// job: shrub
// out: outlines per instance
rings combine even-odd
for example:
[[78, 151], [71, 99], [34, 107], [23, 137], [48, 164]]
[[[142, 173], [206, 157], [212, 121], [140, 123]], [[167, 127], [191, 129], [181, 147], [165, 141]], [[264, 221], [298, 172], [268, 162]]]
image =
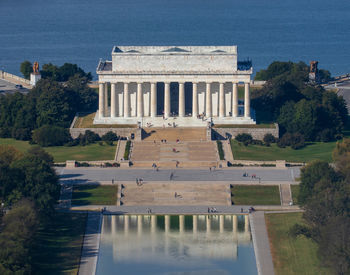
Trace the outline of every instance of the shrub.
[[305, 145], [305, 141], [304, 136], [299, 133], [291, 134], [292, 133], [287, 133], [282, 136], [282, 138], [278, 141], [277, 145], [282, 148], [284, 148], [287, 146], [291, 146], [291, 148], [296, 150], [297, 149], [303, 148]]
[[245, 145], [251, 144], [251, 143], [253, 139], [251, 135], [246, 133], [241, 133], [243, 134], [238, 134], [235, 138], [235, 140], [239, 141], [237, 142], [241, 142]]
[[109, 141], [111, 142], [119, 140], [118, 139], [117, 135], [114, 132], [110, 131], [108, 132], [102, 136], [101, 140], [106, 142]]
[[32, 135], [31, 130], [30, 128], [13, 128], [12, 131], [12, 137], [18, 140], [30, 140]]
[[217, 142], [217, 146], [220, 159], [220, 160], [224, 160], [224, 153], [222, 145], [222, 142], [219, 140], [215, 141]]
[[33, 141], [34, 142], [44, 147], [51, 146], [60, 146], [66, 143], [70, 140], [70, 135], [67, 129], [60, 127], [48, 125], [45, 125], [33, 131], [32, 137]]
[[89, 130], [86, 130], [84, 134], [80, 134], [77, 139], [79, 140], [79, 144], [84, 146], [90, 144], [97, 142], [95, 141], [100, 141], [101, 139], [99, 135]]
[[263, 139], [264, 143], [267, 144], [275, 143], [276, 142], [276, 138], [270, 133], [269, 133], [265, 134], [265, 135]]
[[263, 145], [263, 142], [261, 140], [257, 140], [253, 139], [251, 143], [251, 144], [256, 145]]
[[113, 141], [108, 141], [110, 140], [104, 142], [106, 143], [106, 144], [110, 146], [113, 146]]
[[124, 160], [128, 160], [129, 159], [129, 155], [130, 151], [131, 142], [132, 141], [128, 140], [125, 147], [124, 158]]

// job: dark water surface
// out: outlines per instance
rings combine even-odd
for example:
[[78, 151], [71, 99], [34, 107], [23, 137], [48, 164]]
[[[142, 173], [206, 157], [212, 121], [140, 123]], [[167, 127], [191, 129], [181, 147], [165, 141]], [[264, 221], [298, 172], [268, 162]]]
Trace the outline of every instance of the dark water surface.
[[113, 45], [238, 45], [239, 59], [252, 58], [255, 71], [265, 68], [273, 60], [285, 60], [302, 61], [319, 60], [320, 67], [329, 69], [334, 75], [350, 72], [350, 28], [350, 0], [328, 1], [322, 0], [169, 0], [18, 0], [0, 0], [0, 68], [19, 75], [19, 65], [24, 60], [37, 61], [41, 64], [50, 62], [60, 65], [66, 62], [77, 63], [86, 70], [95, 73], [99, 58], [109, 59]]

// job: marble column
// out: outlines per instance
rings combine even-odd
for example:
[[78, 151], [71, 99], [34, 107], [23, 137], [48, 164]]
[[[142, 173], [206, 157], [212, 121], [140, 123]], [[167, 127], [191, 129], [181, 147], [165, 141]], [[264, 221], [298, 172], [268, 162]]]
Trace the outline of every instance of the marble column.
[[238, 83], [233, 83], [233, 87], [232, 104], [232, 116], [234, 117], [238, 117]]
[[206, 117], [212, 117], [212, 100], [211, 87], [211, 83], [206, 83]]
[[164, 116], [165, 118], [169, 118], [170, 116], [170, 107], [171, 109], [170, 100], [170, 84], [169, 82], [165, 82], [164, 91]]
[[116, 83], [111, 83], [111, 116], [112, 118], [116, 117], [116, 106], [117, 108], [116, 101], [117, 101], [116, 98]]
[[104, 105], [105, 103], [104, 108], [104, 116], [107, 116], [108, 110], [108, 83], [103, 84], [105, 85], [104, 88], [104, 98], [105, 96]]
[[137, 117], [139, 118], [143, 117], [143, 98], [142, 87], [142, 83], [137, 83]]
[[193, 83], [193, 90], [192, 88], [193, 94], [192, 111], [192, 116], [195, 118], [197, 118], [198, 114], [198, 96], [197, 87], [197, 83], [193, 82], [192, 85]]
[[103, 83], [99, 83], [99, 118], [103, 118], [104, 116], [104, 104], [105, 106], [104, 101], [104, 85]]
[[184, 83], [179, 82], [179, 117], [184, 117], [185, 115], [185, 94]]
[[224, 83], [219, 83], [219, 117], [221, 118], [225, 117], [225, 98], [224, 87]]
[[157, 95], [156, 84], [157, 83], [153, 82], [149, 85], [151, 85], [151, 117], [156, 117], [157, 115]]
[[130, 117], [130, 112], [129, 91], [129, 83], [124, 83], [124, 117], [126, 118]]
[[244, 103], [244, 117], [246, 118], [250, 118], [250, 96], [249, 83], [245, 83], [244, 85], [245, 89], [245, 93], [244, 98], [245, 98]]

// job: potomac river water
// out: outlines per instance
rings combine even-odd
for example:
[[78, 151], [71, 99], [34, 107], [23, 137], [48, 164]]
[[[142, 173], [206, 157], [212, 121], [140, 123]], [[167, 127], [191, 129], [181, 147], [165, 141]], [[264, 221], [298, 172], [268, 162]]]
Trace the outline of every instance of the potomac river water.
[[37, 61], [41, 64], [50, 62], [60, 65], [66, 62], [77, 63], [87, 71], [95, 72], [99, 58], [108, 59], [113, 45], [238, 45], [239, 59], [251, 58], [256, 72], [270, 63], [275, 60], [309, 61], [318, 59], [321, 68], [329, 69], [335, 75], [349, 72], [350, 52], [349, 18], [350, 0], [329, 1], [325, 0], [271, 0], [267, 1], [255, 0], [103, 0], [96, 1], [87, 0], [0, 0], [0, 68], [12, 73], [19, 74], [19, 65], [24, 60]]

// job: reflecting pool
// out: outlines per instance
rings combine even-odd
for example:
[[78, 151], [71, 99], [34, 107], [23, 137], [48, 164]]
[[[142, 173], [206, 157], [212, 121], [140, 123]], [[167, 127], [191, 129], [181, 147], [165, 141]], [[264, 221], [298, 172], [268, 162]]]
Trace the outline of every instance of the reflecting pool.
[[100, 248], [96, 275], [114, 274], [234, 274], [257, 274], [254, 251], [250, 231], [248, 215], [113, 215], [104, 217], [102, 226]]

